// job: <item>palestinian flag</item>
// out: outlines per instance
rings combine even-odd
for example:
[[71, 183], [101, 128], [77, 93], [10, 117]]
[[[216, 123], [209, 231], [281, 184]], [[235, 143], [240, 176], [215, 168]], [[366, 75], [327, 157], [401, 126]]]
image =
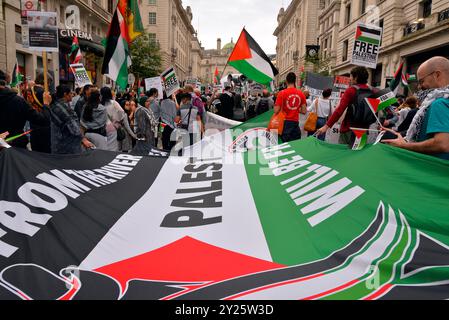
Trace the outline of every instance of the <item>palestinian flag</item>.
[[127, 39], [129, 38], [127, 25], [118, 7], [117, 8], [114, 13], [109, 29], [106, 41], [106, 45], [105, 54], [102, 67], [102, 74], [108, 76], [111, 80], [115, 81], [120, 88], [125, 89], [128, 84], [128, 68], [131, 64]]
[[121, 14], [124, 19], [127, 31], [126, 33], [126, 39], [129, 45], [140, 35], [144, 32], [144, 28], [142, 22], [139, 8], [137, 0], [119, 0], [118, 5]]
[[401, 84], [403, 88], [407, 88], [408, 86], [408, 81], [405, 75], [404, 74], [404, 62], [402, 62], [399, 67], [394, 76], [394, 79], [392, 79], [389, 86], [391, 91], [396, 95], [398, 94]]
[[220, 84], [220, 76], [219, 71], [217, 66], [214, 73], [214, 84]]
[[381, 39], [381, 30], [373, 29], [370, 28], [362, 25], [358, 25], [357, 27], [356, 34], [356, 40], [369, 43], [375, 45], [380, 45]]
[[[449, 222], [448, 218], [449, 163], [433, 157], [379, 144], [357, 153], [310, 138], [283, 144], [273, 144], [265, 128], [272, 114], [268, 113], [201, 141], [202, 148], [192, 147], [192, 157], [146, 157], [96, 150], [87, 154], [62, 158], [13, 148], [0, 151], [0, 172], [3, 186], [0, 190], [0, 275], [0, 299], [122, 300], [296, 300], [449, 299]], [[415, 201], [410, 194], [433, 201]], [[388, 181], [388, 188], [377, 182]]]
[[11, 81], [10, 86], [13, 88], [18, 86], [23, 80], [23, 75], [20, 74], [19, 67], [17, 59], [16, 58], [16, 63], [15, 63], [11, 77]]
[[352, 129], [351, 127], [351, 129], [354, 133], [356, 137], [352, 150], [361, 150], [366, 146], [368, 138], [367, 133], [368, 130], [358, 129]]
[[389, 88], [382, 90], [377, 93], [374, 94], [370, 97], [365, 99], [374, 114], [385, 109], [398, 102], [396, 98], [396, 96]]
[[278, 72], [278, 71], [264, 52], [256, 42], [245, 29], [243, 29], [234, 49], [229, 58], [228, 63], [230, 65], [253, 81], [269, 86], [271, 81], [273, 81]]
[[69, 56], [69, 60], [70, 64], [79, 64], [82, 58], [83, 57], [80, 49], [79, 42], [77, 36], [74, 36], [71, 47], [71, 50]]

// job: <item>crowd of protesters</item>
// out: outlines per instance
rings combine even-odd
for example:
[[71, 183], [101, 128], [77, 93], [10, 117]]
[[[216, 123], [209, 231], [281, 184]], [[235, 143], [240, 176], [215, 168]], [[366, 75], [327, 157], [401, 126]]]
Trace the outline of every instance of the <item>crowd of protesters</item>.
[[[442, 57], [435, 57], [422, 64], [418, 71], [419, 91], [406, 97], [397, 96], [399, 103], [380, 112], [376, 117], [370, 113], [361, 118], [359, 110], [364, 107], [363, 100], [379, 90], [368, 85], [369, 72], [363, 67], [356, 67], [351, 70], [349, 87], [342, 96], [337, 106], [331, 106], [332, 88], [323, 90], [322, 96], [312, 100], [308, 91], [296, 88], [297, 78], [293, 72], [286, 76], [286, 89], [271, 95], [268, 91], [240, 93], [231, 81], [225, 84], [223, 92], [214, 91], [206, 94], [188, 84], [170, 97], [164, 93], [161, 100], [157, 88], [139, 96], [132, 90], [116, 96], [110, 88], [105, 87], [100, 90], [96, 86], [88, 85], [75, 91], [64, 85], [59, 85], [53, 95], [44, 92], [43, 76], [39, 75], [20, 95], [8, 87], [8, 75], [0, 70], [0, 138], [23, 134], [27, 125], [31, 130], [29, 136], [25, 135], [11, 142], [12, 146], [46, 153], [61, 154], [78, 154], [87, 149], [95, 148], [104, 150], [127, 152], [136, 151], [145, 154], [158, 147], [170, 152], [180, 137], [184, 146], [193, 144], [203, 137], [207, 112], [213, 112], [225, 118], [240, 121], [247, 121], [274, 108], [274, 115], [282, 112], [285, 119], [281, 139], [285, 142], [301, 139], [300, 119], [313, 111], [317, 115], [316, 126], [306, 134], [324, 141], [328, 130], [340, 121], [340, 134], [339, 143], [351, 145], [356, 139], [351, 127], [368, 129], [375, 123], [379, 123], [378, 130], [387, 131], [382, 142], [398, 147], [443, 158], [449, 160], [449, 60]], [[175, 129], [179, 134], [173, 138]]]

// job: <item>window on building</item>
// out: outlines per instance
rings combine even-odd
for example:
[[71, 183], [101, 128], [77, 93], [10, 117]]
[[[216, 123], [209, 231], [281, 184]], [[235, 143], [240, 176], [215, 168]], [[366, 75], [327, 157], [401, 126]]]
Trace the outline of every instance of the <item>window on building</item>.
[[15, 40], [17, 44], [22, 44], [22, 27], [19, 25], [15, 25]]
[[60, 10], [59, 17], [61, 19], [59, 19], [62, 24], [64, 22], [65, 10], [63, 6], [60, 6]]
[[157, 21], [156, 17], [156, 13], [154, 12], [150, 12], [149, 15], [149, 24], [152, 25], [156, 25]]
[[150, 5], [156, 5], [156, 0], [149, 0], [148, 3]]
[[426, 18], [430, 16], [432, 11], [432, 0], [425, 0], [420, 3], [420, 17], [422, 18]]
[[157, 38], [155, 33], [149, 33], [149, 39], [150, 43], [155, 44], [157, 42]]
[[346, 6], [345, 11], [345, 25], [346, 25], [350, 24], [351, 20], [351, 4], [350, 4]]
[[344, 62], [348, 60], [348, 54], [349, 40], [345, 40], [343, 43], [343, 47], [342, 60]]
[[115, 0], [108, 0], [107, 3], [107, 10], [109, 13], [113, 13], [114, 8]]
[[[384, 19], [381, 19], [379, 22], [379, 27], [382, 28], [382, 31], [384, 27]], [[383, 31], [382, 32], [382, 36], [380, 46], [382, 46], [383, 38]]]
[[360, 12], [362, 16], [365, 13], [366, 9], [366, 0], [360, 0]]

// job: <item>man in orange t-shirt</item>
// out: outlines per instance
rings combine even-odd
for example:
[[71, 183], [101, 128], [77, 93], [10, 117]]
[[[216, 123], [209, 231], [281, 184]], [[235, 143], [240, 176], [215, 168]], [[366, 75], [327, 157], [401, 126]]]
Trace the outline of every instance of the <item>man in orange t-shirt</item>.
[[293, 73], [289, 73], [286, 78], [287, 88], [279, 93], [275, 103], [274, 112], [276, 114], [282, 111], [285, 115], [284, 129], [281, 138], [283, 142], [287, 142], [301, 139], [301, 132], [299, 126], [299, 113], [306, 114], [307, 110], [306, 98], [302, 91], [296, 88], [296, 75]]

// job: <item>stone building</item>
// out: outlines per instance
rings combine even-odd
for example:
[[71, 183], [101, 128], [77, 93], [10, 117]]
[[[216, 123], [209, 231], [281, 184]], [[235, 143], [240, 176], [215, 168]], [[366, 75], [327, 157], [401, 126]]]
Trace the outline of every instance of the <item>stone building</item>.
[[[235, 44], [231, 38], [231, 42], [226, 44], [222, 48], [222, 41], [219, 37], [217, 40], [217, 45], [216, 49], [203, 50], [203, 57], [201, 63], [201, 75], [200, 77], [204, 83], [210, 84], [214, 83], [214, 78], [215, 70], [218, 69], [220, 76], [223, 77], [229, 74], [235, 74], [240, 73], [231, 66], [226, 66], [228, 59], [234, 48]], [[223, 75], [223, 71], [226, 73]]]
[[177, 73], [178, 78], [183, 81], [196, 76], [193, 71], [199, 69], [200, 51], [197, 47], [200, 47], [195, 31], [192, 25], [193, 14], [190, 7], [183, 8], [181, 0], [144, 0], [139, 2], [140, 10], [143, 24], [147, 31], [153, 39], [159, 43], [161, 49], [161, 53], [164, 69], [174, 66]]
[[312, 0], [293, 0], [290, 4], [287, 9], [281, 8], [277, 17], [278, 25], [274, 33], [277, 38], [277, 46], [276, 50], [277, 66], [279, 70], [278, 81], [283, 81], [289, 72], [294, 72], [298, 74], [304, 65], [307, 72], [310, 68], [306, 63], [306, 45], [316, 45], [319, 33], [317, 29], [318, 23], [318, 10], [320, 1]]
[[[321, 54], [326, 54], [331, 57], [332, 61], [329, 67], [332, 74], [343, 75], [348, 75], [350, 70], [354, 66], [350, 64], [352, 48], [354, 43], [356, 24], [360, 22], [368, 23], [372, 22], [383, 28], [383, 36], [377, 69], [370, 69], [370, 81], [373, 86], [385, 87], [403, 60], [405, 62], [406, 72], [410, 74], [415, 74], [420, 64], [432, 56], [440, 55], [449, 57], [449, 0], [424, 0], [420, 1], [410, 0], [359, 0], [355, 1], [343, 0], [327, 0], [321, 1], [320, 16], [320, 33], [319, 40], [322, 46]], [[330, 16], [334, 16], [334, 22], [326, 22]], [[374, 10], [369, 10], [372, 4]]]
[[[73, 1], [63, 0], [48, 0], [42, 3], [44, 11], [58, 12], [59, 44], [59, 53], [48, 53], [48, 68], [54, 79], [55, 86], [62, 82], [74, 86], [74, 78], [69, 72], [67, 57], [72, 41], [74, 32], [78, 35], [80, 46], [84, 56], [83, 62], [93, 82], [100, 86], [107, 81], [101, 74], [101, 65], [104, 49], [100, 40], [106, 36], [115, 6], [115, 0], [77, 0]], [[11, 72], [17, 60], [20, 72], [28, 79], [34, 79], [37, 73], [43, 70], [42, 52], [30, 51], [22, 45], [22, 29], [20, 13], [20, 0], [2, 0], [0, 20], [0, 65]], [[67, 27], [66, 19], [76, 17], [79, 21], [79, 28]], [[6, 48], [2, 44], [3, 38], [7, 44]], [[66, 10], [70, 5], [73, 10]], [[6, 55], [6, 62], [4, 58], [3, 51]]]

